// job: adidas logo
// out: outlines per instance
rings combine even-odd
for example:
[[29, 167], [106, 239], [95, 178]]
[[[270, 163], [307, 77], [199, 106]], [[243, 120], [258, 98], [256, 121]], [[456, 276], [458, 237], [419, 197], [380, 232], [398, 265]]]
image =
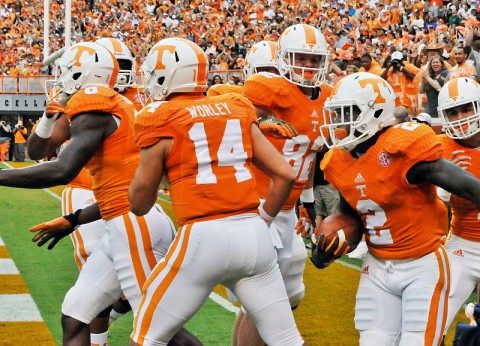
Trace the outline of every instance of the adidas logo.
[[90, 198], [84, 203], [87, 204], [94, 204], [96, 202], [94, 198], [90, 197], [92, 198]]
[[318, 118], [318, 114], [317, 114], [316, 110], [314, 110], [311, 115], [311, 117]]
[[358, 173], [354, 181], [357, 184], [364, 183], [365, 181], [362, 175], [360, 174], [362, 173]]
[[367, 275], [369, 275], [369, 266], [367, 266], [362, 269], [362, 274]]
[[459, 249], [454, 251], [453, 250], [452, 254], [460, 257], [464, 257], [463, 252], [461, 249]]

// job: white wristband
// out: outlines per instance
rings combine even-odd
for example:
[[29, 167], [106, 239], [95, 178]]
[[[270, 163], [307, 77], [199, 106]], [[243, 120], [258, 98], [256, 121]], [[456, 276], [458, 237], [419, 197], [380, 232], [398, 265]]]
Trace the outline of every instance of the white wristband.
[[268, 224], [266, 225], [270, 225], [274, 218], [274, 217], [271, 216], [264, 210], [263, 205], [260, 205], [259, 207], [259, 211], [260, 217]]
[[55, 117], [49, 118], [47, 117], [45, 113], [44, 113], [35, 131], [35, 134], [40, 137], [44, 139], [46, 139], [50, 138], [53, 132], [53, 130], [55, 126]]
[[301, 194], [300, 199], [302, 202], [309, 203], [313, 203], [315, 202], [313, 188], [308, 188], [310, 189], [305, 189]]
[[438, 198], [444, 202], [449, 202], [451, 197], [451, 193], [447, 191], [440, 187], [437, 187], [437, 194]]

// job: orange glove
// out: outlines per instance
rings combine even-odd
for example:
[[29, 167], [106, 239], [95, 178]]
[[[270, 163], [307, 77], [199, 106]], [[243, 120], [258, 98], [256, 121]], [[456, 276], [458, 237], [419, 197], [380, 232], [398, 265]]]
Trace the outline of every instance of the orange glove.
[[281, 119], [277, 118], [259, 118], [259, 127], [262, 133], [271, 135], [277, 138], [290, 139], [298, 135], [298, 134], [294, 127], [289, 123]]
[[49, 101], [48, 103], [47, 101], [47, 106], [45, 112], [45, 114], [47, 118], [51, 118], [53, 117], [56, 119], [60, 114], [65, 113], [65, 109], [58, 103], [54, 101]]
[[32, 239], [33, 243], [38, 241], [37, 245], [42, 246], [46, 243], [51, 239], [53, 239], [48, 246], [49, 250], [53, 249], [58, 242], [63, 238], [73, 232], [78, 224], [78, 217], [81, 211], [81, 209], [74, 213], [61, 217], [55, 219], [35, 226], [29, 229], [30, 232], [38, 232]]
[[[303, 238], [312, 233], [315, 227], [315, 225], [312, 221], [306, 206], [299, 206], [299, 215], [297, 223], [295, 226], [296, 234], [300, 234]], [[314, 203], [312, 203], [311, 202], [313, 211], [314, 211]]]

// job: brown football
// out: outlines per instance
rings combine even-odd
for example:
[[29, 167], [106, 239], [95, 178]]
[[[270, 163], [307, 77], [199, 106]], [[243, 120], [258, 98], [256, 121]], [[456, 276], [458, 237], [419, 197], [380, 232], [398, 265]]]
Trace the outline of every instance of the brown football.
[[326, 237], [326, 241], [328, 242], [332, 240], [338, 234], [340, 240], [345, 239], [350, 246], [349, 252], [354, 250], [362, 239], [363, 231], [363, 225], [355, 218], [348, 214], [340, 213], [336, 213], [326, 217], [321, 223], [316, 232], [317, 238], [323, 233]]

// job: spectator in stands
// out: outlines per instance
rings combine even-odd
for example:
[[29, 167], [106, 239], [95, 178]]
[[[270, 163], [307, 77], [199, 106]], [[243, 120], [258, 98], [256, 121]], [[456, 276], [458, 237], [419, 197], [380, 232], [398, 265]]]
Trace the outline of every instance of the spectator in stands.
[[453, 50], [453, 54], [454, 58], [457, 63], [450, 71], [450, 79], [453, 79], [461, 77], [465, 77], [472, 78], [477, 80], [477, 72], [475, 68], [471, 63], [467, 61], [467, 56], [465, 47], [458, 45]]
[[476, 69], [477, 73], [477, 80], [479, 80], [480, 72], [480, 37], [476, 32], [476, 28], [471, 27], [465, 41], [465, 47], [471, 48], [470, 49], [470, 53], [468, 57], [468, 60], [473, 61], [473, 65]]
[[362, 55], [361, 59], [361, 63], [362, 67], [359, 72], [367, 72], [372, 73], [376, 75], [381, 76], [383, 72], [383, 69], [377, 61], [373, 59], [371, 55], [367, 53], [366, 53]]
[[420, 72], [422, 78], [419, 85], [419, 93], [425, 93], [427, 98], [427, 110], [430, 115], [434, 117], [438, 117], [437, 109], [438, 103], [438, 95], [441, 88], [449, 79], [449, 73], [443, 60], [440, 56], [436, 56], [428, 62], [426, 72], [422, 69]]
[[394, 117], [396, 121], [397, 125], [398, 124], [410, 121], [409, 120], [409, 116], [407, 107], [399, 106], [395, 108], [394, 113]]
[[431, 127], [432, 123], [432, 117], [427, 113], [423, 113], [425, 112], [421, 113], [416, 117], [411, 120], [413, 120], [418, 123], [426, 124], [427, 125]]
[[417, 74], [421, 70], [412, 64], [405, 61], [402, 52], [397, 51], [392, 54], [390, 59], [387, 64], [387, 66], [381, 76], [383, 79], [387, 80], [394, 90], [397, 96], [396, 101], [396, 106], [403, 106], [407, 108], [410, 114], [415, 114], [417, 109], [418, 97], [418, 85], [413, 81]]
[[214, 85], [219, 84], [223, 84], [223, 81], [221, 76], [217, 74], [213, 76], [212, 80], [212, 84]]
[[15, 140], [14, 154], [16, 163], [17, 162], [24, 162], [25, 160], [25, 152], [27, 136], [27, 129], [22, 123], [18, 123], [13, 129], [13, 133]]
[[[0, 121], [0, 155], [5, 155], [1, 159], [5, 159], [6, 153], [9, 152], [9, 142], [10, 142], [11, 130], [10, 128], [4, 120]], [[13, 150], [13, 148], [10, 149], [11, 150]]]

